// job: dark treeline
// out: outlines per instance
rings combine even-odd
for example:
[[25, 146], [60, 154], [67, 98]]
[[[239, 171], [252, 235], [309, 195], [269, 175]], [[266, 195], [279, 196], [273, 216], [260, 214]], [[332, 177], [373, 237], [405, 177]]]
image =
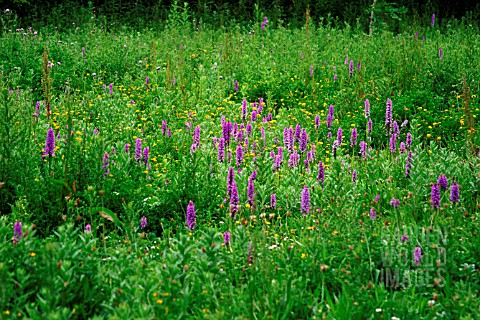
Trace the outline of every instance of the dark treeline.
[[[367, 30], [374, 0], [229, 0], [184, 0], [180, 1], [170, 0], [97, 0], [88, 1], [56, 0], [41, 1], [37, 0], [7, 0], [1, 2], [2, 11], [8, 8], [15, 11], [24, 25], [38, 26], [45, 25], [62, 25], [73, 22], [82, 22], [94, 15], [111, 24], [112, 22], [134, 26], [145, 26], [166, 21], [172, 9], [176, 5], [179, 12], [183, 10], [185, 2], [189, 18], [197, 22], [220, 26], [233, 22], [239, 23], [262, 19], [264, 14], [274, 23], [286, 25], [299, 26], [304, 25], [307, 12], [313, 21], [328, 21], [334, 24], [345, 24], [356, 25]], [[403, 0], [392, 1], [376, 0], [374, 14], [375, 19], [397, 32], [401, 23], [428, 23], [428, 18], [435, 12], [438, 23], [446, 19], [465, 19], [478, 26], [480, 19], [480, 2], [469, 0], [433, 0], [429, 1]]]

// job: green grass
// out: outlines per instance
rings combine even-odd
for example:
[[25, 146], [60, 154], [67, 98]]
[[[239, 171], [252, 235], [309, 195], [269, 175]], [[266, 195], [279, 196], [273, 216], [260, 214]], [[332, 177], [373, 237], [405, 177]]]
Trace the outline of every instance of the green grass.
[[[1, 34], [0, 49], [0, 281], [0, 311], [3, 318], [205, 318], [209, 319], [368, 318], [474, 318], [478, 310], [480, 243], [478, 235], [480, 162], [476, 118], [479, 114], [480, 42], [479, 30], [460, 24], [444, 30], [415, 26], [398, 36], [382, 30], [369, 37], [357, 30], [334, 28], [310, 24], [308, 29], [261, 28], [260, 21], [249, 28], [213, 29], [176, 23], [163, 30], [104, 29], [96, 20], [66, 30], [17, 31], [13, 15], [2, 15], [2, 25], [14, 31]], [[288, 166], [290, 153], [284, 145], [284, 129], [298, 125], [309, 135], [306, 151], [314, 152], [314, 159], [305, 166], [306, 154], [295, 140], [295, 150], [300, 156], [298, 166]], [[236, 123], [243, 136], [239, 142], [233, 134], [223, 162], [219, 162], [216, 140], [222, 137], [222, 122]], [[389, 151], [391, 132], [385, 124], [386, 99], [392, 99], [393, 121], [409, 123], [399, 129], [395, 151]], [[239, 197], [238, 211], [232, 220], [226, 173], [233, 166]], [[440, 191], [440, 207], [433, 206], [430, 190], [440, 174], [447, 175], [448, 188]], [[189, 231], [184, 219], [189, 201], [195, 204], [196, 228]], [[134, 159], [137, 138], [150, 150], [147, 163]], [[55, 130], [55, 156], [45, 156], [47, 129]], [[310, 194], [307, 216], [301, 207], [301, 195], [306, 185]], [[450, 202], [451, 185], [455, 181], [460, 187], [460, 202]], [[15, 221], [23, 224], [23, 235], [13, 243]], [[248, 198], [248, 181], [255, 170], [254, 197]], [[409, 132], [414, 139], [403, 153], [398, 149]], [[276, 158], [283, 147], [283, 164], [275, 170], [271, 152]], [[338, 129], [343, 128], [343, 143], [333, 152]], [[336, 109], [331, 128], [326, 127], [330, 104]], [[192, 149], [194, 129], [200, 127], [200, 144]], [[253, 102], [259, 107], [262, 100], [263, 111], [252, 121]], [[319, 161], [325, 166], [324, 182], [317, 180]], [[350, 146], [351, 129], [358, 129], [357, 145]], [[370, 100], [371, 116], [364, 117], [365, 98]], [[361, 157], [359, 141], [367, 142], [366, 158]], [[412, 155], [408, 177], [404, 174], [409, 150]], [[422, 250], [422, 260], [415, 263], [414, 249]], [[242, 100], [248, 103], [246, 120], [242, 118]], [[224, 232], [232, 234], [230, 244], [224, 245]], [[244, 155], [241, 163], [235, 162], [239, 147]], [[373, 121], [373, 131], [367, 132], [368, 117]], [[277, 206], [271, 207], [271, 194], [276, 194]], [[140, 228], [141, 217], [146, 217], [146, 228]], [[350, 59], [355, 67], [352, 76], [349, 70]], [[400, 200], [397, 209], [391, 203], [392, 199]], [[369, 217], [373, 208], [377, 219]], [[317, 114], [321, 125], [314, 125]]]

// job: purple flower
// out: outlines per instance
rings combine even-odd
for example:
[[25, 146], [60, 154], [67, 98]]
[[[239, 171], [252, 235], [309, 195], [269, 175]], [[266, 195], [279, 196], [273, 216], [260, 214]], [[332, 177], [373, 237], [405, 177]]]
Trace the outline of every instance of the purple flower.
[[302, 130], [299, 143], [299, 148], [301, 152], [305, 152], [307, 148], [307, 134], [305, 129], [302, 129]]
[[385, 126], [386, 124], [388, 130], [390, 130], [393, 124], [392, 106], [392, 102], [390, 98], [388, 98], [386, 104], [385, 122]]
[[302, 211], [304, 216], [308, 215], [308, 214], [310, 210], [310, 197], [309, 188], [306, 186], [304, 186], [301, 196], [301, 213]]
[[238, 169], [241, 165], [243, 160], [243, 152], [242, 147], [239, 143], [236, 148], [236, 163]]
[[431, 186], [431, 197], [432, 205], [433, 209], [436, 209], [440, 207], [440, 202], [441, 198], [440, 193], [440, 187], [438, 183], [433, 183]]
[[248, 136], [250, 136], [252, 132], [253, 128], [251, 123], [249, 122], [246, 127], [246, 132]]
[[313, 162], [315, 158], [315, 153], [313, 148], [312, 150], [308, 151], [307, 150], [306, 159], [308, 162]]
[[334, 118], [334, 109], [333, 105], [330, 105], [328, 115], [327, 113], [327, 117], [326, 124], [328, 129], [330, 129]]
[[252, 179], [250, 179], [248, 180], [247, 191], [248, 202], [253, 208], [254, 202], [254, 195], [255, 191], [254, 187], [254, 183]]
[[186, 212], [186, 223], [188, 228], [192, 231], [193, 231], [196, 225], [196, 217], [194, 205], [192, 201], [190, 199], [190, 203], [189, 201]]
[[409, 150], [405, 166], [405, 176], [408, 178], [410, 176], [410, 172], [412, 161], [412, 152], [413, 151]]
[[318, 130], [320, 126], [320, 116], [318, 115], [316, 115], [315, 120], [315, 129]]
[[342, 142], [342, 138], [343, 136], [342, 132], [342, 128], [340, 127], [339, 126], [337, 133], [338, 146], [340, 146]]
[[127, 142], [125, 145], [125, 152], [128, 153], [129, 153], [129, 146], [130, 146]]
[[98, 135], [99, 133], [99, 132], [98, 128], [95, 128], [93, 132], [94, 135]]
[[274, 157], [274, 162], [273, 169], [275, 173], [279, 167], [280, 168], [283, 162], [283, 154], [279, 154]]
[[268, 24], [268, 18], [265, 16], [263, 21], [261, 25], [261, 28], [264, 32], [267, 22]]
[[37, 117], [38, 117], [40, 113], [40, 109], [41, 101], [37, 101], [35, 107], [35, 111], [34, 116]]
[[140, 225], [141, 229], [145, 229], [145, 228], [147, 224], [147, 218], [144, 216], [142, 216], [140, 220]]
[[282, 147], [278, 147], [277, 149], [278, 155], [283, 161], [283, 149]]
[[239, 198], [237, 185], [235, 181], [233, 181], [231, 190], [230, 203], [230, 216], [231, 216], [234, 221], [235, 219], [237, 211], [238, 213], [238, 208]]
[[389, 147], [389, 149], [391, 153], [395, 153], [396, 151], [396, 134], [392, 134], [390, 138]]
[[317, 180], [322, 182], [322, 189], [324, 185], [325, 175], [324, 166], [322, 162], [320, 161], [318, 165], [318, 171]]
[[352, 147], [356, 145], [357, 143], [357, 130], [356, 128], [352, 128], [351, 132], [350, 143], [351, 141], [350, 146]]
[[[242, 129], [240, 129], [237, 134], [236, 138], [235, 138], [236, 140], [234, 141], [241, 141], [243, 138], [243, 131], [241, 131]], [[243, 124], [239, 127], [242, 128], [242, 126]], [[226, 142], [228, 142], [227, 140]]]
[[134, 157], [137, 162], [139, 162], [142, 158], [142, 142], [140, 138], [137, 138], [136, 141], [135, 151], [135, 155]]
[[365, 159], [366, 159], [366, 152], [367, 144], [363, 141], [361, 141], [359, 145], [360, 146], [360, 150], [362, 158]]
[[399, 127], [397, 121], [394, 121], [393, 124], [393, 133], [398, 136], [400, 135], [400, 132]]
[[414, 250], [414, 263], [418, 265], [416, 266], [419, 266], [422, 260], [422, 251], [420, 247], [416, 247]]
[[345, 59], [344, 63], [346, 66], [349, 62], [348, 54], [347, 54]]
[[294, 144], [293, 129], [290, 127], [286, 127], [284, 128], [283, 137], [284, 145], [288, 152], [293, 152], [294, 148]]
[[332, 146], [332, 154], [335, 159], [336, 156], [337, 149], [340, 145], [340, 144], [338, 140], [334, 140]]
[[365, 108], [364, 110], [365, 118], [368, 118], [370, 115], [370, 104], [369, 99], [366, 99], [365, 102]]
[[231, 236], [230, 232], [224, 232], [223, 234], [224, 242], [224, 246], [228, 247], [231, 241]]
[[257, 176], [257, 171], [254, 170], [251, 175], [250, 178], [251, 180], [255, 180]]
[[334, 81], [335, 83], [338, 79], [337, 74], [334, 74], [333, 82]]
[[312, 78], [313, 74], [314, 68], [313, 66], [310, 66], [310, 75]]
[[89, 224], [88, 223], [85, 227], [85, 232], [91, 232], [91, 225]]
[[148, 165], [149, 153], [149, 147], [145, 147], [147, 148], [144, 148], [143, 153], [143, 160], [146, 167]]
[[198, 147], [200, 143], [200, 127], [198, 126], [196, 126], [194, 130], [193, 137], [193, 139], [192, 148], [194, 152]]
[[459, 202], [459, 187], [456, 181], [453, 181], [451, 185], [450, 196], [450, 201], [454, 203]]
[[22, 227], [22, 223], [18, 221], [14, 223], [14, 232], [13, 243], [14, 245], [18, 244], [18, 240], [23, 237]]
[[400, 200], [398, 199], [393, 198], [392, 200], [391, 198], [390, 205], [391, 205], [395, 208], [398, 208], [400, 204]]
[[439, 184], [441, 188], [445, 190], [448, 189], [448, 182], [447, 178], [444, 174], [440, 174], [438, 178], [438, 179], [437, 183]]
[[431, 19], [431, 24], [433, 28], [435, 24], [435, 17], [436, 19], [435, 13], [433, 13]]
[[[231, 130], [231, 136], [235, 137], [233, 138], [236, 139], [237, 137], [237, 136], [239, 128], [238, 124], [235, 122], [233, 125], [233, 126]], [[237, 139], [236, 141], [238, 141]]]
[[376, 195], [374, 199], [374, 203], [378, 203], [380, 198], [380, 195]]
[[349, 69], [349, 73], [350, 77], [353, 76], [354, 70], [354, 61], [352, 60], [350, 60]]
[[301, 133], [301, 125], [299, 124], [297, 124], [295, 128], [295, 132], [294, 137], [296, 141], [300, 141]]
[[217, 158], [218, 162], [224, 162], [225, 156], [225, 140], [222, 136], [222, 138], [220, 138], [217, 152]]
[[355, 183], [357, 179], [357, 170], [353, 170], [352, 175], [352, 182]]
[[367, 127], [367, 131], [369, 135], [372, 131], [372, 121], [370, 117], [367, 124], [368, 129]]
[[108, 158], [109, 160], [109, 154], [106, 152], [105, 152], [102, 159], [102, 170], [105, 170], [104, 175], [108, 175], [109, 174], [109, 170], [108, 167], [109, 163]]
[[261, 114], [265, 105], [265, 103], [263, 98], [259, 98], [259, 101], [257, 109], [259, 114]]
[[270, 204], [271, 208], [275, 209], [276, 207], [277, 202], [276, 195], [277, 194], [271, 194], [270, 200]]
[[253, 110], [251, 116], [251, 122], [255, 122], [257, 118], [257, 110]]
[[162, 120], [162, 130], [161, 128], [162, 135], [165, 135], [166, 133], [166, 131], [168, 127], [167, 122], [166, 120]]
[[225, 145], [229, 145], [231, 137], [232, 127], [231, 122], [223, 122], [222, 125], [222, 135], [225, 141]]
[[300, 159], [300, 154], [297, 153], [295, 149], [290, 155], [289, 158], [288, 162], [288, 166], [291, 168], [298, 166]]
[[242, 119], [245, 120], [246, 120], [247, 110], [247, 101], [245, 98], [242, 102]]
[[408, 241], [409, 238], [408, 237], [406, 234], [403, 234], [400, 240], [403, 244], [405, 242]]
[[234, 168], [230, 166], [227, 175], [227, 179], [226, 183], [227, 189], [227, 196], [229, 197], [231, 196], [234, 180]]
[[443, 59], [444, 58], [443, 51], [440, 47], [439, 51], [438, 55], [439, 53], [439, 59]]
[[55, 139], [54, 132], [52, 128], [49, 128], [47, 132], [45, 146], [45, 155], [48, 156], [54, 156], [55, 148]]
[[405, 153], [406, 149], [405, 143], [403, 142], [401, 142], [400, 145], [399, 149], [400, 153], [403, 153], [401, 154]]
[[411, 147], [412, 143], [412, 138], [413, 140], [411, 133], [407, 133], [406, 137], [406, 141], [405, 142], [408, 147]]
[[370, 210], [370, 214], [369, 215], [370, 219], [375, 220], [377, 217], [376, 213], [375, 208], [372, 207]]
[[239, 91], [239, 83], [236, 79], [234, 86], [234, 91], [237, 92]]
[[148, 87], [149, 81], [150, 80], [149, 77], [146, 77], [145, 83]]

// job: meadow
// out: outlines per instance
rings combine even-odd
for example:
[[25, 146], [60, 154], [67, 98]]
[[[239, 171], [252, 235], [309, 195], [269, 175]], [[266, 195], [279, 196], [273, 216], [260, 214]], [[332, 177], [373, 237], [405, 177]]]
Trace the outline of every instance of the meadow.
[[216, 28], [191, 20], [187, 11], [174, 11], [162, 28], [135, 29], [111, 24], [96, 17], [70, 26], [33, 28], [18, 25], [14, 12], [0, 12], [0, 318], [65, 319], [174, 319], [181, 318], [226, 319], [427, 319], [438, 318], [475, 319], [480, 309], [480, 257], [479, 220], [480, 144], [475, 122], [480, 113], [480, 36], [478, 28], [461, 21], [443, 21], [441, 25], [429, 17], [395, 34], [379, 26], [371, 36], [354, 26], [336, 27], [327, 20], [309, 21], [301, 28], [292, 28], [258, 14], [251, 23]]

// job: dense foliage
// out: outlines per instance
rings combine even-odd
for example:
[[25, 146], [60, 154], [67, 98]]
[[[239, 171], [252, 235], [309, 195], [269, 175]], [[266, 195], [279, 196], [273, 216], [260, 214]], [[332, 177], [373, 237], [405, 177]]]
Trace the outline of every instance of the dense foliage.
[[431, 15], [423, 24], [403, 25], [399, 35], [377, 26], [371, 36], [348, 25], [342, 28], [308, 19], [301, 28], [285, 28], [260, 14], [254, 22], [215, 28], [208, 24], [192, 24], [189, 8], [172, 7], [162, 28], [135, 29], [109, 25], [97, 17], [71, 26], [22, 28], [12, 10], [1, 13], [0, 58], [0, 310], [2, 317], [59, 318], [322, 318], [474, 318], [478, 309], [480, 242], [478, 235], [480, 164], [476, 119], [480, 114], [480, 38], [478, 28], [463, 21], [439, 28]]
[[435, 0], [425, 1], [403, 0], [392, 1], [382, 0], [273, 0], [221, 0], [217, 1], [207, 0], [158, 0], [154, 1], [146, 0], [131, 1], [127, 0], [47, 0], [2, 0], [3, 8], [15, 9], [24, 23], [32, 26], [47, 25], [59, 27], [68, 25], [72, 22], [79, 23], [96, 16], [108, 25], [113, 24], [144, 26], [155, 24], [163, 25], [172, 7], [182, 8], [187, 7], [194, 25], [205, 23], [219, 27], [248, 23], [267, 15], [274, 25], [287, 25], [299, 27], [304, 23], [307, 14], [315, 21], [324, 20], [342, 28], [346, 24], [368, 30], [373, 11], [373, 20], [380, 26], [396, 32], [403, 31], [403, 26], [422, 23], [422, 17], [437, 13], [437, 25], [446, 27], [450, 19], [461, 19], [478, 27], [480, 19], [480, 6], [476, 1], [464, 0]]

